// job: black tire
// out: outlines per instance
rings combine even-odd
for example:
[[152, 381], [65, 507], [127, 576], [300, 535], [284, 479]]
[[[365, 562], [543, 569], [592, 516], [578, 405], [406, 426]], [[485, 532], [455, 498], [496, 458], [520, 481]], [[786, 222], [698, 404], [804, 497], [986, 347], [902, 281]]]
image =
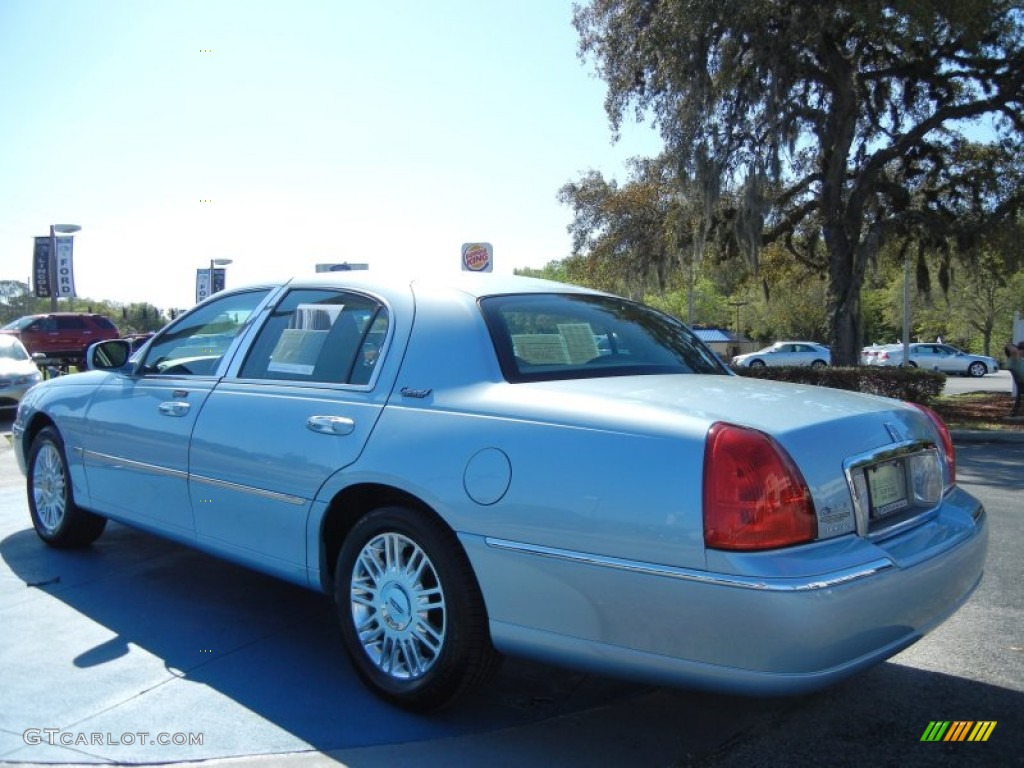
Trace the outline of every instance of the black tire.
[[978, 361], [972, 361], [968, 367], [967, 372], [969, 376], [980, 378], [984, 376], [988, 371], [988, 367], [984, 362]]
[[64, 445], [59, 433], [54, 427], [46, 427], [37, 434], [30, 447], [27, 466], [27, 493], [31, 519], [37, 535], [48, 545], [59, 548], [76, 548], [88, 546], [101, 535], [106, 525], [106, 519], [78, 507], [74, 501]]
[[813, 369], [820, 369], [828, 367], [826, 361], [818, 359], [812, 362], [810, 367]]
[[751, 368], [762, 368], [766, 366], [765, 361], [758, 359], [750, 361], [749, 366]]
[[494, 669], [499, 658], [490, 641], [485, 607], [471, 565], [453, 533], [420, 511], [394, 506], [380, 508], [365, 515], [354, 527], [344, 543], [337, 561], [335, 596], [346, 651], [363, 682], [379, 696], [408, 710], [423, 712], [439, 708], [484, 681]]

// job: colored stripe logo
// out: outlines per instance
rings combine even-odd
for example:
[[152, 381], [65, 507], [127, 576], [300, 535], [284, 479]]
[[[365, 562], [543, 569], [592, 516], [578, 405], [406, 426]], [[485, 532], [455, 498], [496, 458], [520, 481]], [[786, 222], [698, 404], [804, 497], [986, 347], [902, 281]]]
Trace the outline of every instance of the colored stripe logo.
[[947, 742], [980, 741], [988, 741], [998, 721], [931, 721], [926, 728], [920, 740], [924, 742], [934, 742], [943, 741]]

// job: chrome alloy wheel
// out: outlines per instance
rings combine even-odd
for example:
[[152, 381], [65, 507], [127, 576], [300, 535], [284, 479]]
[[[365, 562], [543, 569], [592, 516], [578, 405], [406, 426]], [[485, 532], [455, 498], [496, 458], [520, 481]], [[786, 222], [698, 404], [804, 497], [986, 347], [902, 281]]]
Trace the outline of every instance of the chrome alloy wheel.
[[62, 458], [56, 445], [48, 441], [39, 450], [32, 468], [32, 489], [36, 510], [40, 523], [47, 532], [52, 534], [59, 528], [66, 514], [66, 477]]
[[396, 533], [382, 533], [369, 540], [360, 552], [353, 567], [350, 594], [351, 614], [360, 644], [371, 661], [380, 671], [394, 679], [411, 680], [423, 676], [434, 666], [443, 650], [446, 636], [447, 606], [436, 569], [421, 547], [411, 539]]

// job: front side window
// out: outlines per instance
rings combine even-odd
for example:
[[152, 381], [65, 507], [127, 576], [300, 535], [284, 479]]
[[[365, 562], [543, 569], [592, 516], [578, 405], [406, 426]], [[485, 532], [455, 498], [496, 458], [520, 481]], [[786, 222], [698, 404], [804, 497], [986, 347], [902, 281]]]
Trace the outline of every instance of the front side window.
[[275, 308], [259, 333], [239, 373], [241, 378], [341, 384], [365, 384], [369, 382], [387, 333], [388, 317], [387, 310], [376, 301], [366, 296], [333, 290], [300, 289], [289, 292]]
[[727, 374], [726, 369], [714, 354], [682, 323], [648, 307], [620, 298], [575, 294], [527, 294], [489, 297], [480, 302], [505, 378], [511, 382], [632, 375], [678, 373]]
[[57, 325], [55, 319], [49, 316], [46, 316], [35, 320], [35, 321], [25, 326], [24, 330], [31, 332], [55, 332], [57, 329]]
[[184, 375], [214, 375], [223, 356], [239, 333], [244, 329], [252, 314], [267, 296], [269, 290], [257, 290], [226, 296], [211, 302], [186, 315], [153, 340], [139, 372], [145, 374]]

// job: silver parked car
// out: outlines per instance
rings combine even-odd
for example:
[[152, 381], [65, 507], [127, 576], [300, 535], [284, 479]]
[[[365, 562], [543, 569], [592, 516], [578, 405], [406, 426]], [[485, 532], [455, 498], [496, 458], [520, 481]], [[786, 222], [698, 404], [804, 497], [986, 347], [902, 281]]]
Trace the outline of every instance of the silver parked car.
[[829, 348], [815, 342], [799, 341], [779, 341], [756, 352], [738, 355], [733, 357], [731, 362], [732, 366], [747, 367], [782, 366], [808, 366], [818, 368], [827, 367], [831, 362], [830, 352]]
[[[947, 374], [980, 377], [990, 373], [996, 373], [999, 369], [998, 361], [991, 357], [964, 352], [948, 344], [918, 342], [909, 344], [909, 366], [938, 371]], [[898, 366], [903, 364], [903, 344], [898, 344], [865, 347], [861, 354], [861, 364]]]
[[637, 303], [595, 291], [526, 278], [473, 274], [409, 282], [349, 271], [218, 293], [171, 323], [129, 359], [129, 342], [115, 339], [90, 348], [90, 371], [45, 382], [27, 393], [14, 424], [14, 449], [26, 477], [32, 522], [41, 540], [57, 548], [89, 545], [112, 519], [189, 544], [334, 597], [346, 651], [362, 680], [384, 698], [415, 711], [438, 707], [485, 679], [502, 652], [663, 684], [758, 694], [798, 693], [833, 683], [895, 654], [935, 627], [966, 601], [981, 579], [989, 534], [983, 506], [957, 485], [951, 435], [932, 411], [901, 402], [829, 389], [752, 380], [734, 375], [680, 322]]

